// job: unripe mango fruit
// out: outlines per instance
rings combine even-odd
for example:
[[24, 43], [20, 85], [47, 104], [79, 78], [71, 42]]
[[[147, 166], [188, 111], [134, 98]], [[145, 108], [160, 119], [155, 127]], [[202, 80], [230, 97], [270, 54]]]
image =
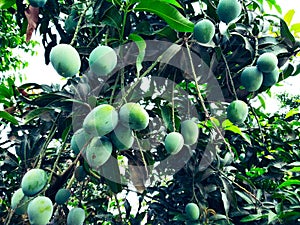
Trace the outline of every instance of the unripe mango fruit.
[[39, 196], [35, 198], [29, 203], [27, 211], [29, 219], [31, 225], [44, 225], [48, 224], [52, 216], [53, 210], [53, 205], [51, 201], [48, 197], [43, 196]]
[[82, 149], [87, 143], [91, 138], [92, 136], [86, 132], [83, 128], [80, 128], [74, 133], [71, 139], [71, 148], [77, 156], [77, 154], [79, 154]]
[[244, 69], [241, 75], [241, 83], [245, 88], [248, 92], [258, 91], [257, 90], [261, 87], [263, 80], [263, 76], [262, 72], [259, 71], [256, 66], [249, 66]]
[[188, 203], [185, 208], [185, 212], [187, 217], [191, 220], [195, 220], [199, 219], [200, 213], [200, 211], [198, 205], [194, 203]]
[[22, 190], [22, 188], [19, 188], [18, 190], [13, 193], [11, 200], [11, 208], [14, 209], [16, 214], [19, 215], [25, 214], [27, 211], [29, 197], [25, 196]]
[[148, 126], [149, 122], [149, 116], [146, 110], [140, 105], [139, 104], [130, 102], [123, 105], [120, 109], [119, 114], [121, 123], [125, 126], [131, 128], [129, 129], [137, 130], [137, 131], [145, 129]]
[[184, 144], [184, 139], [182, 135], [180, 133], [176, 132], [172, 132], [168, 134], [167, 135], [164, 142], [165, 146], [166, 149], [168, 153], [173, 155], [178, 153], [182, 148]]
[[24, 194], [25, 195], [31, 197], [29, 196], [33, 196], [40, 192], [45, 186], [47, 183], [48, 179], [47, 175], [45, 171], [41, 169], [30, 169], [23, 177], [21, 183], [21, 187]]
[[108, 104], [104, 104], [96, 107], [87, 115], [83, 122], [83, 127], [86, 132], [94, 136], [101, 136], [105, 135], [109, 133], [117, 126], [118, 122], [118, 114], [114, 107]]
[[71, 194], [70, 190], [62, 188], [63, 189], [59, 189], [56, 194], [55, 197], [55, 201], [58, 205], [62, 205], [68, 201], [68, 200], [71, 195]]
[[257, 67], [261, 72], [265, 73], [269, 73], [273, 71], [277, 68], [278, 60], [277, 56], [274, 54], [270, 52], [266, 52], [268, 53], [263, 53], [262, 56], [261, 54], [257, 60]]
[[240, 100], [236, 100], [232, 102], [231, 102], [229, 106], [227, 108], [227, 116], [228, 118], [232, 123], [239, 124], [243, 123], [246, 119], [248, 115], [248, 107], [246, 103]]
[[82, 225], [84, 223], [85, 217], [85, 213], [83, 209], [81, 208], [72, 208], [69, 212], [67, 218], [67, 225]]
[[70, 45], [66, 44], [59, 44], [52, 48], [52, 49], [50, 53], [50, 61], [52, 65], [59, 75], [60, 75], [66, 78], [71, 77], [77, 74], [80, 68], [81, 64], [80, 56], [79, 55], [76, 49]]
[[263, 73], [263, 86], [269, 87], [277, 83], [279, 79], [279, 75], [280, 73], [278, 68], [277, 68], [271, 72], [267, 73]]
[[134, 140], [134, 138], [133, 133], [131, 129], [119, 123], [115, 129], [113, 131], [110, 136], [112, 142], [115, 147], [120, 150], [126, 150], [132, 147]]
[[111, 155], [112, 151], [112, 145], [110, 141], [107, 137], [103, 136], [104, 137], [94, 137], [89, 144], [86, 149], [86, 159], [88, 163], [91, 168], [96, 169], [102, 165], [108, 160]]
[[42, 7], [46, 4], [47, 0], [29, 0], [29, 4], [34, 7]]
[[242, 9], [241, 4], [237, 1], [239, 0], [220, 0], [217, 7], [217, 14], [220, 20], [225, 23], [227, 24], [236, 19], [240, 14]]
[[203, 19], [195, 24], [194, 29], [194, 36], [197, 41], [204, 44], [210, 42], [214, 36], [215, 34], [215, 27], [213, 23], [209, 20], [207, 19]]
[[75, 172], [75, 176], [76, 180], [80, 182], [84, 180], [87, 174], [83, 166], [78, 166], [77, 168], [76, 166]]
[[182, 122], [181, 123], [181, 129], [180, 133], [181, 133], [184, 139], [184, 143], [188, 145], [191, 145], [196, 143], [198, 139], [199, 134], [199, 130], [198, 126], [194, 121], [190, 120], [186, 120]]
[[112, 72], [115, 67], [116, 67], [117, 63], [117, 56], [115, 52], [111, 47], [107, 46], [97, 46], [91, 53], [89, 57], [89, 65], [92, 72], [98, 76], [104, 76]]

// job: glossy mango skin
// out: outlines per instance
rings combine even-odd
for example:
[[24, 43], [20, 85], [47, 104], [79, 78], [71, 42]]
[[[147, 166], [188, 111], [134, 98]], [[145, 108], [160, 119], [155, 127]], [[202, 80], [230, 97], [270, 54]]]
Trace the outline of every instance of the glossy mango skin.
[[181, 128], [180, 132], [182, 135], [184, 139], [184, 143], [188, 145], [191, 145], [196, 143], [198, 139], [199, 134], [199, 130], [198, 126], [194, 121], [190, 120], [186, 120], [182, 122], [181, 123]]
[[225, 23], [227, 24], [231, 22], [237, 18], [241, 13], [242, 9], [241, 4], [237, 1], [239, 0], [220, 0], [218, 5], [217, 8], [217, 14], [220, 20]]
[[194, 203], [188, 203], [185, 208], [185, 212], [187, 216], [190, 220], [195, 220], [199, 219], [200, 213], [200, 211], [198, 205]]
[[110, 136], [112, 142], [115, 147], [119, 150], [126, 150], [132, 147], [134, 140], [134, 138], [133, 133], [131, 129], [119, 123], [115, 129], [113, 131]]
[[67, 202], [69, 198], [71, 195], [71, 194], [70, 190], [62, 188], [63, 189], [59, 189], [55, 196], [55, 202], [60, 205], [62, 205]]
[[248, 107], [246, 103], [240, 100], [236, 100], [232, 102], [231, 102], [229, 106], [227, 108], [227, 117], [232, 123], [239, 124], [243, 123], [246, 119], [248, 115]]
[[86, 159], [88, 163], [91, 168], [96, 169], [103, 165], [109, 158], [111, 156], [112, 152], [112, 144], [108, 138], [104, 136], [100, 137], [94, 137], [91, 141], [86, 150]]
[[96, 137], [103, 136], [111, 132], [117, 126], [118, 122], [118, 114], [114, 107], [108, 104], [103, 104], [96, 107], [91, 111], [89, 113], [85, 118], [83, 122], [83, 129], [89, 134]]
[[59, 44], [52, 48], [52, 49], [50, 53], [50, 61], [52, 65], [59, 75], [60, 75], [65, 78], [74, 76], [78, 73], [81, 66], [81, 62], [80, 57], [76, 49], [70, 45], [66, 44]]
[[119, 114], [121, 123], [125, 126], [128, 127], [133, 130], [137, 130], [137, 131], [145, 129], [148, 126], [149, 122], [149, 116], [147, 112], [142, 106], [137, 103], [130, 102], [125, 104], [120, 108]]
[[261, 86], [263, 82], [263, 74], [262, 72], [258, 70], [256, 66], [249, 66], [251, 67], [246, 67], [243, 71], [241, 75], [241, 83], [245, 88], [248, 92], [253, 92], [258, 90]]
[[21, 183], [21, 187], [24, 194], [25, 195], [30, 197], [35, 195], [41, 191], [45, 186], [47, 184], [48, 178], [47, 174], [44, 170], [40, 169], [30, 169], [23, 177]]
[[83, 209], [81, 208], [73, 208], [73, 210], [72, 208], [68, 214], [67, 219], [67, 225], [82, 225], [84, 223], [85, 217], [85, 213]]
[[27, 211], [29, 197], [25, 196], [22, 190], [22, 188], [19, 188], [17, 191], [16, 190], [12, 196], [11, 203], [11, 208], [14, 209], [16, 214], [19, 215], [25, 214]]
[[209, 20], [207, 19], [203, 19], [196, 23], [194, 27], [194, 36], [197, 41], [201, 43], [205, 44], [211, 41], [213, 38], [215, 34], [215, 27], [213, 23]]
[[165, 147], [168, 153], [173, 155], [178, 153], [182, 148], [184, 144], [184, 139], [182, 135], [180, 133], [176, 132], [172, 132], [168, 134], [167, 135], [164, 141]]
[[53, 212], [53, 205], [51, 201], [48, 197], [42, 196], [38, 196], [31, 201], [28, 206], [27, 211], [29, 219], [31, 225], [44, 225], [48, 224], [52, 216]]
[[117, 56], [115, 52], [111, 47], [107, 46], [98, 46], [90, 53], [89, 60], [89, 65], [92, 72], [98, 76], [104, 76], [112, 72], [116, 66], [117, 64]]
[[261, 54], [257, 60], [257, 67], [261, 72], [265, 73], [269, 73], [273, 71], [277, 68], [278, 60], [277, 56], [274, 54], [270, 52], [266, 52], [268, 53], [263, 53], [262, 56]]

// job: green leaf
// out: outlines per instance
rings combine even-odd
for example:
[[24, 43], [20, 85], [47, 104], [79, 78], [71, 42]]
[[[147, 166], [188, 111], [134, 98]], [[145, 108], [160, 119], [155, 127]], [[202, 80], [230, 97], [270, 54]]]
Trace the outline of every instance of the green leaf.
[[25, 124], [29, 123], [32, 120], [42, 115], [43, 114], [54, 110], [53, 108], [45, 107], [43, 108], [38, 108], [31, 111], [26, 115], [25, 120]]
[[15, 125], [18, 125], [18, 120], [13, 116], [7, 112], [5, 111], [0, 111], [0, 118], [2, 118], [8, 121], [9, 122], [10, 122]]
[[[155, 0], [158, 1], [169, 4], [173, 5], [179, 8], [183, 9], [183, 7], [175, 0]], [[139, 3], [147, 1], [150, 1], [148, 0], [131, 0], [130, 2], [131, 4], [136, 3], [138, 3], [139, 1]]]
[[250, 215], [245, 217], [240, 220], [240, 222], [249, 222], [253, 221], [258, 220], [264, 217], [268, 217], [261, 214], [252, 214], [254, 215]]
[[16, 0], [0, 0], [0, 9], [7, 9], [14, 5], [16, 2]]
[[280, 27], [281, 35], [285, 40], [286, 43], [292, 46], [293, 43], [295, 43], [295, 39], [293, 35], [291, 33], [286, 23], [282, 18], [280, 21]]
[[296, 23], [292, 25], [290, 30], [296, 33], [299, 33], [300, 31], [300, 23]]
[[171, 107], [165, 106], [161, 106], [160, 108], [161, 114], [164, 124], [169, 131], [173, 131], [172, 117], [171, 114], [172, 116], [172, 111]]
[[227, 119], [222, 123], [222, 128], [223, 126], [224, 130], [230, 131], [234, 133], [238, 134], [243, 137], [245, 141], [247, 141], [251, 146], [251, 140], [248, 134], [245, 133], [241, 131], [241, 129], [237, 126], [235, 125]]
[[290, 25], [295, 13], [295, 10], [293, 9], [289, 10], [284, 16], [284, 20], [289, 27]]
[[138, 3], [138, 4], [134, 9], [134, 10], [139, 11], [144, 11], [148, 12], [153, 13], [160, 17], [168, 23], [171, 28], [180, 32], [193, 32], [194, 27], [194, 23], [193, 23], [186, 18], [173, 6], [163, 1], [153, 0], [145, 0]]
[[268, 224], [270, 224], [274, 221], [278, 219], [278, 218], [277, 214], [273, 213], [275, 212], [269, 211], [268, 216]]
[[128, 39], [134, 41], [137, 46], [139, 50], [139, 53], [136, 60], [137, 73], [137, 77], [139, 77], [140, 73], [140, 72], [142, 69], [142, 63], [144, 59], [146, 47], [146, 43], [144, 39], [140, 36], [136, 34], [130, 34]]
[[122, 22], [122, 18], [118, 9], [113, 5], [112, 5], [109, 10], [106, 11], [104, 17], [103, 15], [103, 19], [102, 23], [103, 23], [109, 26], [113, 27], [117, 29], [120, 29]]
[[262, 109], [266, 109], [266, 105], [264, 97], [260, 94], [257, 96], [260, 102], [262, 107], [264, 108]]
[[227, 218], [228, 216], [228, 215], [230, 207], [230, 202], [228, 198], [226, 193], [225, 192], [221, 192], [221, 196], [223, 203], [224, 208]]
[[290, 117], [300, 113], [300, 110], [297, 108], [293, 109], [292, 109], [286, 114], [285, 119], [286, 119]]
[[300, 185], [300, 180], [294, 180], [290, 179], [292, 180], [288, 180], [279, 185], [278, 188], [288, 187], [294, 185]]

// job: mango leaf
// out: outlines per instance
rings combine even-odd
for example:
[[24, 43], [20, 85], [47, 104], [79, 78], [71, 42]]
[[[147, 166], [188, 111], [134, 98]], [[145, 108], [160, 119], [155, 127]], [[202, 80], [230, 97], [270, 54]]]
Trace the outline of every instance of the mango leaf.
[[285, 40], [286, 43], [292, 46], [295, 42], [295, 38], [294, 37], [291, 33], [286, 23], [282, 18], [280, 21], [280, 29], [281, 35]]
[[293, 109], [292, 109], [286, 114], [285, 119], [286, 119], [290, 117], [300, 113], [300, 110], [297, 108]]
[[230, 207], [230, 202], [225, 192], [221, 192], [221, 196], [223, 203], [224, 208], [227, 218], [228, 216], [228, 215]]
[[295, 10], [293, 9], [289, 10], [284, 16], [284, 20], [289, 27], [290, 25], [295, 13]]
[[171, 28], [180, 32], [192, 32], [194, 28], [194, 23], [193, 23], [186, 18], [173, 6], [169, 4], [164, 1], [154, 0], [146, 0], [139, 2], [135, 8], [133, 9], [136, 11], [144, 11], [152, 13], [160, 17], [168, 23]]
[[296, 33], [299, 33], [300, 31], [300, 23], [296, 23], [292, 25], [290, 29], [292, 31]]
[[250, 215], [245, 217], [240, 220], [240, 222], [250, 222], [261, 219], [264, 217], [267, 217], [267, 215], [257, 214], [252, 214], [254, 215]]
[[223, 127], [225, 131], [230, 131], [234, 133], [238, 134], [243, 137], [245, 141], [247, 141], [251, 146], [251, 140], [248, 134], [245, 133], [241, 131], [241, 129], [237, 126], [232, 123], [227, 119], [228, 120], [226, 120], [222, 123], [222, 127]]
[[13, 116], [7, 112], [5, 111], [0, 111], [0, 118], [2, 118], [8, 121], [9, 122], [10, 122], [15, 125], [18, 125], [18, 120]]
[[[170, 4], [182, 9], [183, 9], [181, 5], [175, 0], [157, 0], [155, 1], [159, 1], [161, 2]], [[130, 3], [131, 4], [138, 3], [148, 1], [150, 0], [131, 0]]]
[[262, 109], [266, 109], [266, 103], [264, 97], [260, 94], [257, 96], [260, 102], [262, 107], [264, 108]]
[[289, 186], [296, 185], [300, 185], [300, 180], [294, 180], [290, 179], [292, 180], [288, 180], [279, 185], [278, 188], [288, 187]]
[[31, 111], [26, 115], [25, 120], [25, 124], [29, 123], [32, 120], [36, 118], [41, 116], [42, 114], [53, 111], [54, 110], [53, 108], [45, 107], [43, 108], [38, 108]]
[[102, 23], [106, 24], [107, 25], [113, 27], [117, 29], [120, 29], [122, 21], [122, 18], [118, 9], [113, 5], [106, 11], [104, 16], [103, 17]]
[[7, 9], [14, 5], [16, 2], [16, 0], [0, 0], [0, 9]]
[[128, 39], [134, 41], [137, 46], [139, 50], [139, 53], [136, 60], [137, 73], [137, 77], [139, 77], [140, 73], [140, 72], [142, 69], [142, 63], [144, 59], [145, 54], [146, 44], [145, 40], [140, 36], [136, 34], [130, 34]]
[[171, 114], [172, 116], [172, 111], [171, 107], [165, 106], [160, 106], [161, 114], [164, 124], [168, 130], [173, 131], [172, 117]]

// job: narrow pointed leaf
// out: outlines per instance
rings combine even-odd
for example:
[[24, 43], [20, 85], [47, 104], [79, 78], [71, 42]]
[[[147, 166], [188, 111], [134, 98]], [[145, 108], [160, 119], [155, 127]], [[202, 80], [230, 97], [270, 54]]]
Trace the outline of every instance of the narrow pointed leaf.
[[194, 24], [186, 18], [173, 6], [167, 3], [161, 1], [153, 0], [148, 0], [146, 1], [142, 1], [135, 7], [135, 11], [144, 11], [148, 12], [153, 13], [160, 17], [168, 23], [171, 28], [180, 32], [192, 32], [194, 28]]

